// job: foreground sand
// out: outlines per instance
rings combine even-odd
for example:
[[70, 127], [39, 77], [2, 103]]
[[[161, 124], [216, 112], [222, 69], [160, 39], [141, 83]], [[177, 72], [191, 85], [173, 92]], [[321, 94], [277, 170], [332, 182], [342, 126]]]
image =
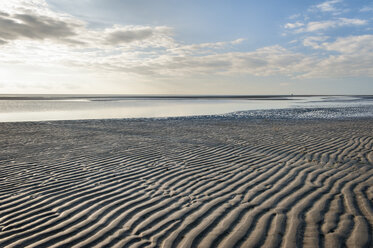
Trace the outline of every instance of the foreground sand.
[[0, 123], [0, 247], [255, 247], [259, 246], [270, 247], [372, 247], [373, 213], [373, 120], [304, 121], [235, 120], [227, 118], [206, 119], [163, 120], [147, 121], [75, 121], [40, 123]]

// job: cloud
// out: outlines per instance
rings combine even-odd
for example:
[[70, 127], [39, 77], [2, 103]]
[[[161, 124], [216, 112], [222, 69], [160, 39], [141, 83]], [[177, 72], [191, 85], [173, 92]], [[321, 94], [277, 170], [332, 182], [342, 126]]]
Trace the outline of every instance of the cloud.
[[87, 34], [89, 34], [89, 39], [95, 37], [101, 37], [100, 43], [106, 45], [126, 47], [128, 48], [135, 47], [139, 48], [142, 47], [172, 47], [174, 43], [172, 36], [172, 29], [166, 26], [158, 26], [154, 27], [150, 26], [123, 26], [115, 25], [114, 27], [106, 29], [102, 31], [87, 31]]
[[8, 17], [9, 15], [10, 14], [0, 11], [0, 16], [3, 16]]
[[[0, 2], [0, 46], [12, 41], [29, 39], [42, 41], [49, 40], [59, 43], [67, 44], [75, 46], [79, 45], [83, 48], [93, 47], [116, 46], [125, 46], [131, 43], [142, 47], [151, 46], [160, 47], [173, 42], [171, 30], [169, 27], [159, 26], [154, 27], [148, 26], [124, 26], [116, 25], [100, 30], [95, 30], [87, 28], [87, 23], [68, 15], [51, 11], [43, 0], [32, 0], [28, 1], [22, 0], [14, 0], [14, 5], [4, 2]], [[140, 46], [138, 42], [143, 42]]]
[[292, 29], [297, 28], [304, 26], [304, 23], [300, 22], [296, 22], [294, 23], [289, 23], [285, 24], [285, 25], [284, 27], [288, 29]]
[[48, 7], [47, 3], [43, 0], [13, 0], [11, 1], [0, 1], [0, 39], [2, 40], [1, 45], [18, 40], [26, 40], [24, 39], [41, 41], [48, 40], [52, 40], [56, 42], [67, 44], [81, 44], [85, 42], [76, 39], [86, 23], [78, 19], [68, 15], [51, 11]]
[[361, 7], [360, 12], [373, 12], [373, 7], [370, 7], [366, 6], [362, 8]]
[[329, 0], [331, 1], [326, 1], [322, 3], [315, 6], [315, 8], [323, 12], [335, 12], [340, 10], [336, 8], [335, 5], [342, 2], [341, 0]]
[[176, 76], [200, 73], [205, 74], [211, 74], [209, 73], [228, 75], [241, 74], [247, 74], [262, 77], [277, 75], [283, 75], [292, 78], [336, 78], [365, 76], [369, 77], [373, 77], [373, 72], [370, 67], [373, 63], [373, 35], [364, 35], [339, 38], [330, 42], [325, 42], [331, 37], [323, 36], [306, 37], [303, 45], [326, 51], [338, 52], [338, 55], [315, 56], [311, 56], [300, 53], [295, 53], [287, 49], [280, 46], [265, 47], [251, 52], [226, 53], [203, 56], [196, 56], [176, 57], [162, 56], [143, 65], [140, 70], [146, 68], [148, 73]]
[[73, 41], [66, 39], [76, 35], [75, 29], [80, 25], [77, 23], [73, 23], [58, 19], [45, 16], [41, 16], [34, 14], [15, 14], [13, 15], [0, 15], [0, 38], [4, 43], [8, 42], [12, 40], [21, 39], [27, 38], [37, 40], [52, 39], [58, 41], [71, 43]]
[[115, 69], [135, 73], [146, 73], [147, 75], [172, 77], [177, 76], [187, 76], [199, 74], [219, 74], [229, 75], [238, 73], [259, 76], [284, 75], [294, 76], [294, 72], [300, 72], [293, 68], [307, 62], [307, 58], [301, 54], [291, 52], [280, 46], [273, 46], [259, 49], [252, 52], [231, 52], [216, 54], [211, 54], [198, 56], [194, 55], [187, 56], [183, 55], [165, 54], [152, 59], [139, 61], [139, 63], [126, 64], [119, 62], [124, 57], [116, 57], [116, 62], [113, 62], [113, 59], [106, 60], [106, 66], [122, 64], [122, 67]]
[[340, 37], [331, 42], [325, 42], [323, 38], [318, 39], [319, 43], [317, 43], [316, 36], [312, 41], [311, 46], [316, 49], [321, 49], [321, 50], [337, 52], [338, 54], [334, 55], [330, 55], [324, 58], [319, 58], [313, 66], [312, 70], [300, 76], [304, 78], [326, 77], [324, 78], [333, 77], [357, 77], [362, 76], [373, 77], [373, 72], [372, 68], [373, 60], [373, 35], [362, 35], [356, 36]]
[[0, 1], [0, 12], [5, 13], [6, 15], [10, 14], [14, 14], [27, 11], [28, 12], [39, 13], [37, 14], [43, 15], [47, 15], [53, 12], [49, 10], [47, 3], [43, 0], [13, 0], [11, 1]]
[[178, 56], [197, 55], [207, 55], [214, 51], [224, 49], [230, 46], [241, 44], [245, 39], [240, 38], [232, 41], [224, 42], [216, 42], [202, 43], [187, 45], [183, 45], [174, 43], [172, 47], [168, 48], [167, 51], [171, 54]]
[[355, 36], [343, 37], [338, 38], [333, 42], [328, 42], [330, 43], [325, 42], [321, 44], [319, 48], [330, 51], [335, 51], [344, 54], [358, 54], [363, 56], [365, 54], [373, 54], [373, 35], [362, 35], [358, 36]]
[[320, 43], [328, 39], [330, 37], [326, 36], [308, 36], [310, 37], [306, 37], [303, 41], [303, 45], [307, 47], [311, 47], [315, 49], [317, 49], [321, 48]]
[[290, 19], [296, 19], [302, 16], [300, 15], [302, 14], [297, 13], [299, 14], [294, 14], [288, 17]]
[[114, 45], [117, 44], [125, 43], [129, 43], [135, 41], [140, 41], [149, 38], [153, 35], [153, 30], [149, 27], [140, 27], [142, 28], [132, 29], [133, 30], [124, 29], [120, 30], [120, 29], [109, 33], [107, 37], [107, 42]]
[[304, 24], [300, 22], [292, 23], [288, 23], [284, 26], [285, 28], [294, 30], [295, 33], [310, 32], [316, 32], [323, 31], [334, 28], [349, 27], [366, 25], [369, 22], [366, 20], [354, 18], [337, 18], [337, 19], [322, 21], [312, 21], [305, 24]]
[[336, 56], [329, 56], [328, 58], [321, 60], [317, 63], [315, 63], [313, 68], [308, 72], [303, 74], [298, 77], [301, 78], [335, 78], [358, 77], [373, 77], [372, 65], [373, 61], [373, 54], [343, 54]]
[[239, 44], [245, 41], [245, 39], [241, 38], [231, 41], [231, 45], [232, 44], [234, 45]]
[[373, 40], [372, 35], [364, 35], [335, 38], [317, 34], [328, 29], [349, 26], [359, 26], [368, 24], [367, 20], [343, 18], [335, 18], [331, 20], [287, 23], [284, 27], [290, 32], [301, 33], [302, 37], [293, 41], [303, 40], [303, 46], [314, 48], [314, 53], [308, 54], [292, 50], [278, 45], [269, 46], [250, 51], [232, 52], [232, 47], [244, 42], [242, 38], [231, 41], [223, 41], [189, 44], [185, 44], [174, 39], [172, 28], [164, 26], [127, 26], [115, 25], [100, 29], [92, 29], [84, 22], [75, 17], [51, 11], [43, 1], [32, 0], [23, 2], [16, 8], [1, 8], [7, 1], [0, 2], [0, 65], [17, 66], [21, 67], [28, 66], [33, 68], [45, 68], [49, 76], [52, 67], [59, 74], [61, 68], [67, 68], [80, 75], [82, 71], [89, 71], [102, 75], [108, 75], [119, 78], [133, 77], [147, 80], [160, 79], [173, 79], [188, 78], [201, 75], [214, 76], [251, 75], [259, 77], [278, 76], [285, 76], [291, 78], [305, 78], [361, 76], [372, 76], [373, 53], [372, 48]]

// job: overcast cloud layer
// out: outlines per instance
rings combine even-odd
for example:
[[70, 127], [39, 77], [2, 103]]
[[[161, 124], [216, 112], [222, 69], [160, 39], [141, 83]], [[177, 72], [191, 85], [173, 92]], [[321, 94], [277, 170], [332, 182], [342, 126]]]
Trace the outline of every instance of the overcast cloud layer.
[[[208, 75], [227, 78], [232, 75], [248, 75], [256, 77], [280, 76], [293, 80], [327, 78], [364, 77], [373, 78], [373, 34], [342, 35], [338, 37], [328, 35], [328, 31], [343, 27], [353, 28], [358, 27], [371, 28], [371, 20], [344, 17], [344, 12], [339, 5], [342, 1], [336, 0], [323, 2], [307, 9], [311, 13], [319, 12], [326, 15], [325, 20], [317, 20], [297, 14], [282, 25], [283, 35], [291, 37], [292, 41], [286, 47], [276, 44], [254, 50], [238, 51], [235, 47], [245, 42], [248, 37], [240, 37], [236, 40], [194, 44], [186, 44], [174, 39], [174, 28], [166, 26], [144, 26], [132, 25], [124, 26], [115, 24], [99, 29], [89, 28], [88, 23], [68, 14], [52, 11], [44, 0], [14, 0], [0, 3], [0, 63], [8, 68], [40, 67], [49, 69], [49, 73], [60, 68], [81, 72], [106, 75], [104, 78], [123, 78], [145, 82], [153, 80], [176, 81], [181, 78]], [[19, 82], [15, 76], [11, 77], [9, 73], [1, 78], [0, 86], [9, 86], [10, 82]], [[370, 11], [367, 7], [361, 11]], [[34, 77], [33, 82], [38, 80]]]

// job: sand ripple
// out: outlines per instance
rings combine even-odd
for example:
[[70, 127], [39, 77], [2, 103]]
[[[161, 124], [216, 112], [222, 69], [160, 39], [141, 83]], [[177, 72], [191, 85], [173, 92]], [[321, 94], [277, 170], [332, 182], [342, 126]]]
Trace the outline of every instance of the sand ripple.
[[0, 155], [0, 247], [261, 247], [373, 247], [373, 124], [372, 120], [306, 121], [228, 120], [191, 120], [73, 121], [42, 123], [0, 123], [0, 137], [2, 141]]

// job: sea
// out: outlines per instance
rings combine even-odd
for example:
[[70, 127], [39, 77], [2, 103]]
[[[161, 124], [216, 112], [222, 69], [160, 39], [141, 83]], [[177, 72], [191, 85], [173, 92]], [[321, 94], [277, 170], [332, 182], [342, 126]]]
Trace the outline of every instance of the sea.
[[130, 118], [158, 118], [220, 116], [227, 116], [240, 118], [244, 117], [293, 118], [356, 118], [373, 117], [373, 96], [367, 95], [363, 96], [329, 95], [316, 96], [296, 95], [264, 95], [204, 96], [186, 95], [182, 96], [160, 95], [22, 95], [6, 94], [0, 96], [0, 122], [50, 121], [59, 120], [115, 119]]

